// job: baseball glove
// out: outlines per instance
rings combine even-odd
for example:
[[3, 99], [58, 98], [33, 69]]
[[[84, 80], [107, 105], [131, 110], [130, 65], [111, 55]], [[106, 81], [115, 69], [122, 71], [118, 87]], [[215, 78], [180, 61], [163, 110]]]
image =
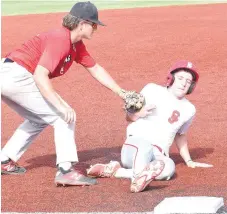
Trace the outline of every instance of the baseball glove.
[[143, 95], [134, 91], [129, 91], [121, 90], [121, 94], [120, 95], [124, 101], [125, 102], [124, 107], [124, 109], [128, 112], [133, 114], [134, 113], [138, 112], [142, 109], [145, 104], [145, 99]]

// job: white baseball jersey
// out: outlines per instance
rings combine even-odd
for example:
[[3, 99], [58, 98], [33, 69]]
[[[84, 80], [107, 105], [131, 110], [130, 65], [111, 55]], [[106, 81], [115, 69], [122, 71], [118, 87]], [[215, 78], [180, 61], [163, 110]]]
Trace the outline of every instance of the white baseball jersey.
[[140, 118], [136, 121], [128, 125], [127, 130], [127, 136], [131, 135], [135, 136], [139, 136], [150, 141], [152, 145], [157, 145], [162, 148], [167, 155], [169, 155], [169, 149], [172, 144], [177, 133], [182, 134], [186, 133], [191, 123], [196, 112], [195, 106], [189, 101], [185, 98], [181, 99], [177, 99], [167, 88], [156, 84], [150, 83], [143, 88], [141, 92], [145, 97], [146, 101], [146, 105], [156, 105], [156, 109], [150, 115], [145, 118]]

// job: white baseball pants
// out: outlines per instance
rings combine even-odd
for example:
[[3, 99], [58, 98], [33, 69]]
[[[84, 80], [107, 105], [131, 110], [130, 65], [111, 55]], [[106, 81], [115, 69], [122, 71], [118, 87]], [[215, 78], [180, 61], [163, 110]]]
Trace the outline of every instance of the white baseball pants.
[[[1, 96], [3, 101], [21, 116], [26, 119], [18, 128], [2, 150], [2, 154], [8, 157], [14, 161], [18, 161], [19, 159], [28, 148], [29, 146], [44, 128], [50, 125], [54, 128], [54, 139], [56, 151], [56, 164], [67, 162], [78, 162], [77, 149], [75, 142], [75, 123], [67, 124], [62, 118], [60, 113], [42, 96], [33, 79], [33, 75], [24, 68], [16, 63], [5, 63], [1, 62], [0, 81], [1, 79]], [[45, 144], [49, 142], [42, 142]]]
[[174, 175], [175, 171], [175, 164], [172, 159], [171, 159], [160, 152], [158, 148], [152, 145], [150, 141], [147, 140], [140, 137], [132, 136], [128, 136], [123, 146], [121, 152], [121, 160], [123, 167], [127, 168], [128, 169], [132, 169], [131, 176], [135, 175], [140, 173], [148, 164], [154, 160], [163, 160], [165, 164], [165, 168], [164, 169], [160, 175], [156, 177], [156, 180], [168, 180]]

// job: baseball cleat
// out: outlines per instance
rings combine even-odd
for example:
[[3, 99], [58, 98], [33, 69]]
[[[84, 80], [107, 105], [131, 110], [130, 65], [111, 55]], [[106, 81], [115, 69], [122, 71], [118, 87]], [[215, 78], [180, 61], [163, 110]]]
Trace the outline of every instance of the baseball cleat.
[[97, 177], [108, 178], [113, 177], [117, 170], [121, 167], [119, 162], [115, 161], [111, 161], [107, 164], [96, 164], [89, 167], [91, 168], [87, 169], [87, 175], [91, 177]]
[[69, 185], [80, 186], [88, 186], [97, 184], [97, 180], [93, 178], [90, 178], [73, 169], [71, 169], [67, 171], [65, 171], [60, 168], [57, 173], [55, 178], [55, 182], [56, 186], [62, 185], [63, 186]]
[[159, 175], [160, 175], [163, 170], [165, 166], [164, 162], [161, 160], [155, 160], [148, 164], [148, 165], [143, 171], [133, 178], [130, 188], [131, 192], [135, 193], [140, 192], [142, 192], [150, 183], [152, 181]]
[[27, 170], [23, 167], [18, 166], [17, 163], [16, 163], [13, 161], [9, 159], [9, 160], [1, 162], [1, 174], [16, 174], [14, 175], [20, 174], [24, 174], [26, 171]]

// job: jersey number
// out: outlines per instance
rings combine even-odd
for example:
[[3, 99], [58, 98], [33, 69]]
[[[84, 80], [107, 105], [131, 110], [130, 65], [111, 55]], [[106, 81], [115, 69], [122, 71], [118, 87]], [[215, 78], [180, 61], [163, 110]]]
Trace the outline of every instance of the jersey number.
[[169, 123], [172, 124], [175, 122], [177, 122], [180, 115], [180, 113], [176, 110], [173, 111], [171, 116], [168, 120]]

